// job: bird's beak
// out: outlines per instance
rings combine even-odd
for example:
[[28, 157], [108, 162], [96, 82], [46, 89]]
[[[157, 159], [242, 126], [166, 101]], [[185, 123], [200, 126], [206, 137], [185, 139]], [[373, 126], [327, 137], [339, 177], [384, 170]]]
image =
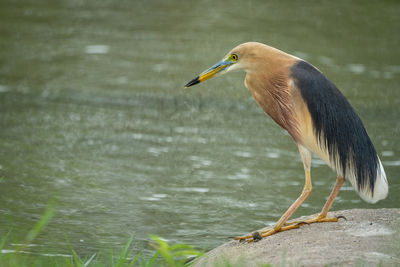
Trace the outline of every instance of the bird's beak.
[[194, 85], [209, 79], [215, 76], [217, 76], [217, 74], [222, 74], [228, 70], [229, 66], [230, 66], [235, 63], [228, 57], [227, 57], [205, 71], [187, 83], [184, 87], [187, 88]]

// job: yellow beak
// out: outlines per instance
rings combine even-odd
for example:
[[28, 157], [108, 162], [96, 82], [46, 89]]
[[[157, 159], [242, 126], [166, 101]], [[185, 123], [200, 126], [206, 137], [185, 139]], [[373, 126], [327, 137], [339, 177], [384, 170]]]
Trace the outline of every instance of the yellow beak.
[[219, 62], [202, 73], [187, 83], [184, 87], [187, 88], [191, 86], [199, 83], [209, 79], [213, 77], [217, 74], [227, 69], [230, 65], [235, 64], [228, 58]]

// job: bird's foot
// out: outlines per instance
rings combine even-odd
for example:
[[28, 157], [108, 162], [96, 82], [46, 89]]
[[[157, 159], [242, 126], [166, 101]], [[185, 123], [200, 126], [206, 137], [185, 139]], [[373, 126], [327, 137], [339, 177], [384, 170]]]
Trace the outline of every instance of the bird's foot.
[[250, 235], [249, 235], [237, 237], [233, 238], [236, 240], [239, 240], [239, 242], [245, 242], [245, 241], [249, 243], [253, 242], [257, 242], [261, 240], [261, 239], [272, 235], [276, 233], [293, 229], [299, 228], [302, 225], [295, 224], [291, 224], [293, 225], [289, 225], [278, 228], [277, 227], [269, 229], [264, 230], [259, 232], [258, 230]]
[[244, 236], [236, 237], [234, 239], [239, 241], [240, 242], [248, 242], [246, 243], [257, 242], [261, 240], [261, 239], [267, 236], [271, 235], [275, 233], [274, 229], [270, 229], [262, 231], [257, 231], [249, 235]]
[[338, 222], [338, 220], [342, 218], [343, 219], [347, 221], [346, 217], [345, 217], [341, 215], [333, 217], [328, 217], [320, 215], [316, 216], [318, 217], [310, 218], [305, 220], [299, 221], [294, 221], [288, 222], [284, 225], [287, 226], [294, 225], [298, 225], [300, 226], [306, 224], [318, 223], [327, 222]]
[[300, 228], [302, 225], [307, 224], [315, 223], [330, 222], [337, 222], [340, 218], [347, 220], [344, 216], [328, 217], [323, 216], [319, 215], [319, 216], [301, 221], [293, 221], [285, 223], [282, 227], [278, 228], [276, 227], [268, 229], [261, 231], [257, 231], [249, 235], [237, 237], [233, 238], [236, 240], [239, 240], [239, 242], [248, 242], [248, 243], [261, 241], [261, 239], [272, 235], [279, 232]]

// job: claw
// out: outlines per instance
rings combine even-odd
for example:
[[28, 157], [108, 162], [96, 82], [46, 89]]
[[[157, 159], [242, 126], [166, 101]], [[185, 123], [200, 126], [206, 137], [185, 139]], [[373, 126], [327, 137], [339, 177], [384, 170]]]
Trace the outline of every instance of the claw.
[[338, 216], [334, 216], [339, 220], [341, 218], [345, 220], [346, 222], [347, 220], [348, 219], [344, 216], [340, 215]]
[[234, 237], [234, 240], [238, 240], [241, 241], [254, 237], [251, 235], [247, 235], [249, 236], [244, 236]]

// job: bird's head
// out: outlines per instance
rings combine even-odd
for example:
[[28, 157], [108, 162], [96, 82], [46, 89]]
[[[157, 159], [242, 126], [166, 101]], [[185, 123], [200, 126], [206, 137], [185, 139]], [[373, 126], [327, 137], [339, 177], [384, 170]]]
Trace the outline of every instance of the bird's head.
[[184, 86], [186, 88], [194, 85], [209, 79], [213, 77], [219, 76], [234, 70], [238, 70], [242, 69], [247, 70], [249, 63], [255, 55], [255, 47], [262, 44], [256, 43], [245, 43], [238, 46], [233, 49], [220, 61], [208, 69], [206, 70], [190, 81]]

